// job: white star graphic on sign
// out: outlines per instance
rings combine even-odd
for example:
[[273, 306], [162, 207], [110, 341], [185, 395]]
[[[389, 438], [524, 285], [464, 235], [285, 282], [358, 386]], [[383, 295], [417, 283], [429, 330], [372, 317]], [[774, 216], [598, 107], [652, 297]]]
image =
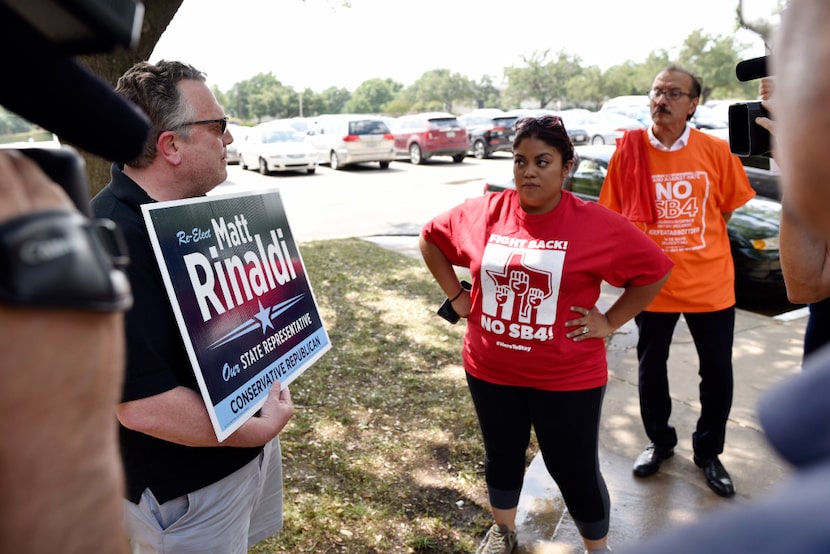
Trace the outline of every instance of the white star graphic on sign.
[[265, 335], [265, 330], [269, 327], [274, 328], [272, 322], [270, 318], [270, 308], [264, 308], [261, 303], [261, 301], [258, 301], [259, 311], [253, 316], [257, 319], [262, 323], [262, 331]]

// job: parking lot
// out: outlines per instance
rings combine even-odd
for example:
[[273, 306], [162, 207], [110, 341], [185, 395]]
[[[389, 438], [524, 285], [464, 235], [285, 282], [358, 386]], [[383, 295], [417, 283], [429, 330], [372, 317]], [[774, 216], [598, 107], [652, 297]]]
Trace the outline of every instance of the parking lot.
[[[482, 195], [485, 179], [503, 180], [512, 174], [512, 156], [507, 153], [496, 153], [489, 159], [468, 158], [462, 163], [453, 163], [450, 157], [438, 157], [423, 165], [414, 165], [404, 161], [393, 162], [388, 169], [382, 169], [375, 163], [351, 166], [337, 171], [321, 165], [315, 174], [288, 172], [265, 176], [253, 171], [244, 171], [236, 164], [228, 167], [228, 181], [213, 192], [223, 194], [246, 190], [279, 189], [294, 236], [300, 242], [340, 238], [385, 235], [417, 235], [422, 225], [435, 215], [469, 198]], [[766, 315], [776, 315], [799, 308], [782, 300], [763, 298], [742, 302], [739, 307]]]
[[228, 193], [240, 190], [271, 188], [279, 189], [294, 235], [299, 242], [326, 239], [380, 235], [417, 235], [422, 225], [435, 215], [469, 198], [482, 195], [484, 180], [491, 176], [509, 175], [512, 170], [512, 156], [500, 153], [491, 159], [479, 160], [469, 157], [462, 163], [453, 163], [450, 157], [437, 157], [424, 165], [414, 165], [404, 161], [393, 162], [388, 169], [382, 169], [375, 163], [351, 166], [335, 171], [324, 165], [313, 175], [289, 172], [267, 176], [232, 165], [228, 168], [228, 182], [217, 188], [214, 193]]

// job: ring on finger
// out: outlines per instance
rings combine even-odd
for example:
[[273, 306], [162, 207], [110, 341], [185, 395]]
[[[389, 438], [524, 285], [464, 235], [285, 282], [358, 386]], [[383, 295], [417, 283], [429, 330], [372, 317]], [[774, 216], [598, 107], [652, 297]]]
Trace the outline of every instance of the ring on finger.
[[587, 325], [582, 327], [582, 334], [586, 334], [590, 331]]

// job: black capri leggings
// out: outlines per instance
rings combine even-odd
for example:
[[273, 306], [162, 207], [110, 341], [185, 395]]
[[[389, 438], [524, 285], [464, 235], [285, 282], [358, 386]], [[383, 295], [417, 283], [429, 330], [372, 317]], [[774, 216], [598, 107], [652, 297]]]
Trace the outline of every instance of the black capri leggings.
[[485, 474], [491, 506], [498, 509], [511, 509], [517, 506], [523, 483], [531, 426], [534, 428], [545, 466], [561, 491], [564, 501], [582, 536], [593, 541], [606, 537], [609, 527], [610, 502], [607, 488], [599, 468], [598, 451], [599, 422], [605, 387], [576, 391], [547, 391], [530, 388], [491, 384], [467, 374], [468, 385], [477, 414], [485, 449]]

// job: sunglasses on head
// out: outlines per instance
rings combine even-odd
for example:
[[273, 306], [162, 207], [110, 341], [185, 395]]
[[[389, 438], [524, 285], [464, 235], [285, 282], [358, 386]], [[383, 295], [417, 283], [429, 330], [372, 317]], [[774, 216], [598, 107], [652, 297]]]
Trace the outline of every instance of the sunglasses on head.
[[170, 130], [175, 130], [184, 127], [194, 125], [220, 124], [220, 134], [224, 134], [226, 132], [228, 124], [228, 115], [220, 119], [203, 120], [181, 123]]
[[553, 128], [559, 126], [564, 127], [564, 123], [561, 117], [554, 115], [543, 115], [545, 116], [533, 117], [524, 117], [518, 120], [515, 125], [516, 131], [534, 124], [544, 128]]

